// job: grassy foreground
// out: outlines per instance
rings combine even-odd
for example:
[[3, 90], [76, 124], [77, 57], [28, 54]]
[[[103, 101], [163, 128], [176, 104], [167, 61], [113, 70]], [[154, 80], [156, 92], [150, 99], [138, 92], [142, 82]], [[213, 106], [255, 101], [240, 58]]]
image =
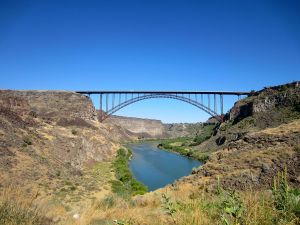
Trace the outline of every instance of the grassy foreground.
[[71, 219], [54, 223], [52, 219], [45, 216], [50, 209], [46, 210], [44, 206], [36, 203], [36, 196], [28, 196], [28, 194], [9, 188], [5, 189], [0, 196], [0, 224], [11, 225], [47, 225], [54, 224], [69, 225], [73, 224], [78, 225], [123, 225], [144, 224], [159, 225], [163, 224], [194, 225], [222, 224], [231, 225], [240, 225], [244, 224], [255, 225], [271, 224], [286, 225], [296, 225], [300, 223], [300, 190], [289, 186], [286, 179], [286, 172], [281, 172], [278, 176], [274, 178], [274, 184], [271, 191], [247, 191], [237, 192], [224, 190], [219, 184], [214, 191], [207, 191], [207, 187], [196, 187], [191, 184], [182, 184], [167, 188], [141, 196], [131, 197], [126, 199], [118, 194], [113, 194], [100, 201], [95, 201], [93, 205], [88, 208], [76, 219]]

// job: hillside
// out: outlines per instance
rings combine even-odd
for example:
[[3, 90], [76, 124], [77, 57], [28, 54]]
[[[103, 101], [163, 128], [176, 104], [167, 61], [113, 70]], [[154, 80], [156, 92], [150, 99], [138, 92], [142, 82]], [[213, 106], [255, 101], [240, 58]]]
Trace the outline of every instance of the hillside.
[[77, 207], [84, 207], [83, 202], [94, 196], [101, 196], [111, 188], [109, 182], [113, 177], [110, 171], [110, 164], [120, 146], [120, 140], [128, 140], [132, 138], [126, 131], [112, 125], [98, 123], [95, 108], [89, 98], [75, 93], [63, 91], [21, 91], [1, 90], [0, 95], [0, 188], [10, 186], [27, 190], [31, 193], [38, 193], [39, 198], [49, 200], [63, 211], [72, 210]]
[[212, 137], [201, 145], [195, 147], [195, 150], [199, 150], [204, 149], [213, 151], [222, 148], [227, 147], [231, 141], [236, 141], [243, 138], [244, 135], [252, 132], [259, 131], [266, 128], [275, 127], [285, 123], [287, 123], [300, 118], [300, 112], [299, 101], [300, 97], [299, 82], [292, 83], [274, 87], [267, 88], [252, 94], [254, 95], [238, 101], [235, 104], [225, 116], [225, 121], [216, 128]]

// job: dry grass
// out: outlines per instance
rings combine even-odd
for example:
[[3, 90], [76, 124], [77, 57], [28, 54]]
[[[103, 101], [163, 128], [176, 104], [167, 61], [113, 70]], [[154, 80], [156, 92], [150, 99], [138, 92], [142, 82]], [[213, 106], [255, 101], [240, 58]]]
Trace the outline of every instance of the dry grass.
[[8, 187], [1, 192], [0, 199], [0, 224], [11, 225], [44, 225], [51, 224], [51, 220], [48, 219], [44, 216], [46, 211], [43, 207], [37, 205], [35, 201], [39, 194], [34, 195], [30, 195], [22, 191], [18, 188]]
[[[118, 224], [161, 225], [165, 224], [184, 225], [201, 225], [222, 224], [221, 215], [225, 212], [222, 208], [222, 202], [227, 199], [226, 195], [219, 195], [206, 192], [190, 185], [182, 185], [181, 187], [160, 189], [156, 192], [147, 194], [144, 196], [139, 196], [129, 201], [113, 196], [114, 200], [113, 204], [109, 205], [103, 201], [96, 204], [88, 210], [76, 224], [79, 225], [90, 225], [113, 224]], [[269, 192], [248, 191], [246, 192], [240, 192], [239, 194], [244, 210], [242, 217], [243, 224], [256, 225], [273, 224], [273, 219], [279, 217], [280, 213], [275, 210], [272, 204], [272, 197]], [[162, 194], [167, 195], [170, 199], [169, 207], [174, 207], [175, 211], [170, 213], [162, 199]], [[278, 224], [290, 224], [296, 225], [298, 221], [289, 221], [283, 220]], [[230, 224], [235, 224], [233, 218], [227, 217]]]
[[284, 135], [286, 134], [300, 132], [300, 119], [297, 119], [289, 123], [280, 125], [276, 127], [272, 128], [268, 128], [261, 131], [255, 132], [254, 131], [253, 135], [265, 134], [274, 135]]
[[[191, 184], [182, 184], [168, 187], [127, 200], [121, 198], [116, 195], [109, 195], [104, 199], [95, 201], [93, 205], [87, 207], [79, 213], [79, 219], [72, 218], [73, 214], [69, 214], [61, 219], [57, 224], [62, 225], [93, 225], [118, 224], [131, 225], [135, 224], [142, 225], [199, 225], [222, 224], [221, 216], [225, 215], [230, 224], [235, 224], [233, 218], [227, 214], [222, 205], [224, 201], [229, 201], [228, 196], [224, 190], [219, 194], [211, 192], [206, 192], [205, 188], [200, 188]], [[0, 197], [0, 224], [15, 225], [44, 225], [51, 224], [51, 220], [47, 219], [45, 215], [50, 216], [49, 211], [51, 211], [51, 219], [62, 213], [61, 210], [47, 209], [41, 204], [37, 205], [37, 195], [32, 195], [22, 192], [18, 189], [6, 188], [2, 193]], [[282, 218], [280, 212], [274, 208], [272, 194], [267, 191], [250, 191], [239, 192], [238, 194], [243, 210], [242, 216], [240, 220], [244, 225], [264, 225], [273, 224], [275, 218], [281, 225], [285, 224], [296, 225], [299, 221], [295, 219], [293, 220], [286, 220]], [[164, 201], [163, 195], [167, 196], [168, 201]]]

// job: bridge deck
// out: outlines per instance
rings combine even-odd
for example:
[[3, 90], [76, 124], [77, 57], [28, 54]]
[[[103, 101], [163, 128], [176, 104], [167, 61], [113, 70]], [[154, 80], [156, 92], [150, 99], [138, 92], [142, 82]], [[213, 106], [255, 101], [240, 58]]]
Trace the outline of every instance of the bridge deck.
[[208, 94], [227, 95], [249, 95], [252, 93], [250, 92], [236, 92], [218, 91], [75, 91], [76, 93], [85, 94]]

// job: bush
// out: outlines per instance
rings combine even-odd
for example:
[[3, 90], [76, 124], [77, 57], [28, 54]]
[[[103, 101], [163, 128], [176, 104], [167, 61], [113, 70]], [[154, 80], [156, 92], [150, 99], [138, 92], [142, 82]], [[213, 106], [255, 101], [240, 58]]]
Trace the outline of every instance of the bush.
[[235, 191], [231, 191], [233, 192], [225, 192], [226, 196], [226, 197], [222, 203], [221, 204], [221, 208], [222, 212], [221, 216], [221, 220], [224, 224], [229, 225], [229, 222], [226, 216], [230, 218], [229, 219], [234, 221], [234, 224], [239, 225], [237, 224], [242, 224], [242, 216], [245, 210], [245, 209], [240, 198]]
[[161, 198], [163, 208], [166, 213], [171, 216], [175, 213], [181, 208], [179, 203], [177, 202], [173, 202], [172, 203], [171, 198], [164, 194], [162, 194], [162, 200]]
[[27, 137], [23, 139], [23, 143], [24, 141], [23, 146], [26, 147], [28, 145], [32, 145], [32, 140], [28, 137]]
[[202, 153], [194, 152], [192, 155], [192, 157], [198, 159], [200, 161], [204, 162], [205, 163], [209, 158], [209, 154], [207, 153]]
[[[170, 150], [170, 151], [178, 153], [185, 156], [194, 158], [200, 161], [205, 162], [209, 159], [209, 154], [205, 153], [201, 153], [194, 151], [188, 147], [199, 145], [195, 142], [190, 143], [190, 139], [185, 138], [180, 146], [176, 145], [171, 145], [174, 143], [179, 141], [179, 137], [175, 139], [167, 140], [157, 145], [159, 146], [156, 147], [163, 149]], [[208, 139], [209, 138], [211, 134], [205, 137], [205, 139]], [[201, 138], [204, 138], [202, 135]]]
[[196, 146], [202, 143], [207, 140], [212, 136], [214, 128], [215, 128], [215, 125], [206, 125], [205, 127], [204, 125], [202, 132], [200, 134], [196, 135], [197, 136], [193, 139], [193, 143], [192, 143], [188, 146]]
[[73, 135], [77, 135], [77, 131], [74, 129], [72, 129], [71, 132]]
[[100, 202], [98, 208], [104, 207], [107, 208], [111, 208], [115, 206], [116, 202], [116, 200], [114, 196], [112, 195], [105, 198], [105, 199]]
[[299, 219], [300, 213], [300, 189], [293, 189], [289, 187], [287, 180], [287, 172], [286, 167], [284, 172], [278, 173], [277, 177], [274, 177], [274, 181], [272, 193], [273, 193], [273, 203], [275, 207], [275, 209], [281, 212], [281, 216], [276, 220], [282, 220], [289, 221], [294, 220], [298, 217]]
[[111, 182], [113, 192], [117, 193], [123, 197], [127, 197], [132, 195], [143, 194], [147, 192], [147, 187], [141, 183], [136, 180], [132, 175], [130, 170], [128, 166], [128, 162], [132, 154], [131, 150], [119, 149], [117, 153], [117, 155], [116, 159], [113, 164], [113, 165], [115, 169], [116, 176], [118, 180], [112, 181]]

